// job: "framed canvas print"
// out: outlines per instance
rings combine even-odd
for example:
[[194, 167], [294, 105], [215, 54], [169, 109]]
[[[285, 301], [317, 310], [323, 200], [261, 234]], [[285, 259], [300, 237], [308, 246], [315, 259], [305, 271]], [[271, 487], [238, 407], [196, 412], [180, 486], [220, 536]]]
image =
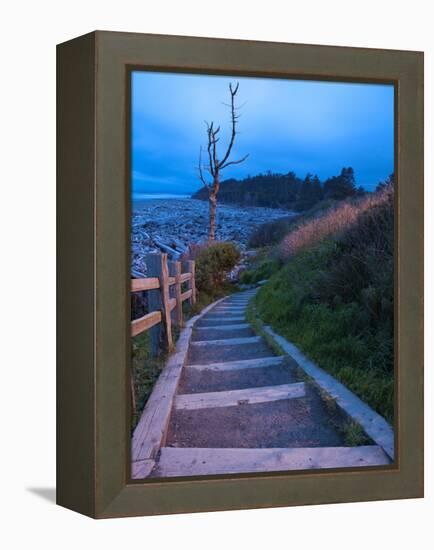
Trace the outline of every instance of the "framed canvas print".
[[423, 53], [413, 52], [105, 32], [98, 31], [58, 45], [58, 504], [96, 518], [418, 497], [423, 496]]

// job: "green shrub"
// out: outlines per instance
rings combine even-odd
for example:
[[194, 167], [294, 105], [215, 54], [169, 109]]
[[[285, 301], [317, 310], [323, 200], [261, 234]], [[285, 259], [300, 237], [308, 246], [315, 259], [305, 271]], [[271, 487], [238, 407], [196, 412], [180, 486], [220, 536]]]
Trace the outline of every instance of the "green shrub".
[[200, 250], [196, 256], [196, 284], [199, 291], [212, 295], [223, 286], [229, 273], [236, 265], [240, 258], [240, 253], [237, 247], [231, 242], [215, 242]]
[[300, 216], [283, 217], [273, 221], [262, 224], [253, 231], [249, 239], [248, 246], [252, 248], [258, 248], [265, 247], [277, 244], [282, 240], [295, 225], [300, 218]]
[[281, 265], [277, 259], [272, 258], [268, 257], [260, 262], [251, 269], [248, 269], [242, 272], [240, 276], [240, 282], [243, 284], [254, 284], [262, 280], [267, 279], [273, 274], [278, 271]]

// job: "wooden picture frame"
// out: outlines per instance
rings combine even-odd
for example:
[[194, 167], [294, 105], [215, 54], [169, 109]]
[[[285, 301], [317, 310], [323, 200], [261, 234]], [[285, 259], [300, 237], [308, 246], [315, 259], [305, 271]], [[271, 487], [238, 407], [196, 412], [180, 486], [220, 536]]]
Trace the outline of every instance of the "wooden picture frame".
[[[423, 53], [417, 52], [259, 42], [96, 31], [57, 46], [58, 150], [58, 350], [57, 389], [57, 503], [94, 518], [98, 518], [406, 498], [423, 497]], [[129, 74], [134, 67], [161, 71], [346, 81], [394, 83], [395, 89], [395, 173], [397, 177], [395, 283], [396, 460], [390, 467], [348, 470], [255, 474], [139, 482], [131, 479], [129, 469], [130, 449], [129, 406], [130, 323], [129, 310], [130, 284], [129, 247], [130, 200], [129, 179], [130, 153], [126, 145], [129, 115]]]

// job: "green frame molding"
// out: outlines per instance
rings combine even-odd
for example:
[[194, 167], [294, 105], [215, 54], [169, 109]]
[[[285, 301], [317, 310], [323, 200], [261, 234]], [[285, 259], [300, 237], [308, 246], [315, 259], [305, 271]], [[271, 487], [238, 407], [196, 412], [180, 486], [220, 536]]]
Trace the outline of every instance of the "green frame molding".
[[[423, 497], [423, 53], [416, 52], [96, 31], [57, 46], [58, 230], [57, 503], [95, 518], [99, 518]], [[130, 480], [129, 384], [127, 375], [130, 362], [129, 305], [129, 239], [130, 219], [129, 168], [129, 82], [132, 69], [254, 76], [393, 83], [395, 87], [395, 173], [397, 177], [395, 302], [396, 462], [390, 467], [228, 476], [136, 482]]]

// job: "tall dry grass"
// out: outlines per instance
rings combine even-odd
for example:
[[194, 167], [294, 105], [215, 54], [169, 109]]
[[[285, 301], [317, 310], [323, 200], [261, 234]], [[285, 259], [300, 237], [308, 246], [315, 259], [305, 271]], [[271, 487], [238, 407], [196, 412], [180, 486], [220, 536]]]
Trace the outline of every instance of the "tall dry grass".
[[342, 203], [316, 218], [308, 221], [304, 223], [289, 233], [282, 241], [279, 248], [279, 255], [283, 260], [287, 260], [292, 256], [305, 249], [315, 245], [327, 238], [332, 236], [336, 236], [349, 229], [356, 223], [362, 214], [375, 207], [386, 203], [390, 198], [393, 193], [393, 185], [388, 186], [374, 193], [362, 198], [357, 201], [349, 201]]

